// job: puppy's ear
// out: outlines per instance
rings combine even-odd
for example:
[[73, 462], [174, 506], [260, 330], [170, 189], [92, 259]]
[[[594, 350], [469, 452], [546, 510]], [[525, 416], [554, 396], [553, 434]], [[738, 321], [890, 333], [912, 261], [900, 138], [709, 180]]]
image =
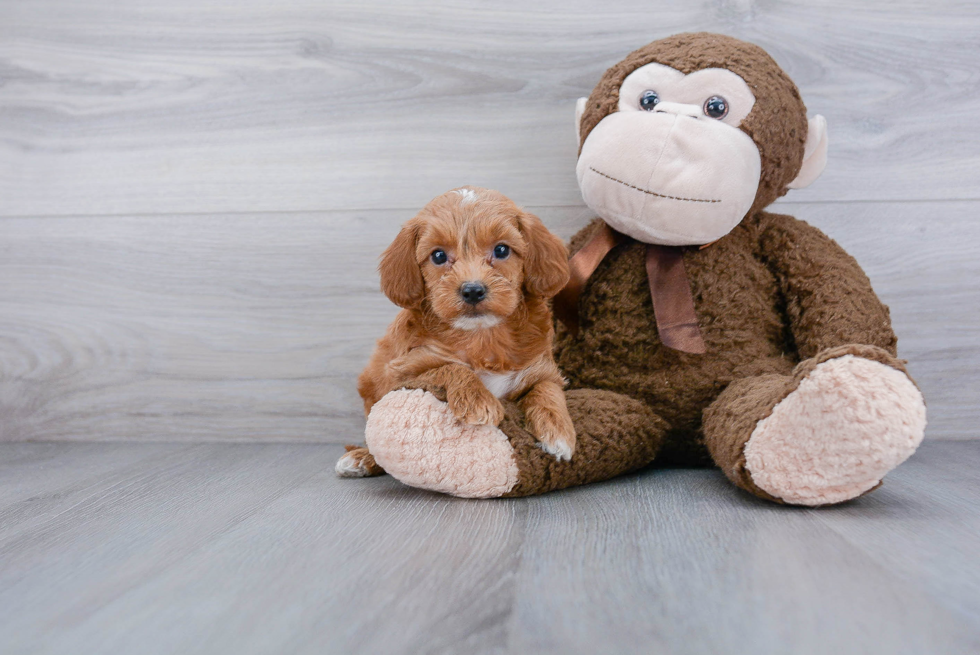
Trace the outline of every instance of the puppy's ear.
[[379, 268], [382, 290], [391, 301], [404, 308], [417, 308], [424, 297], [424, 283], [421, 271], [416, 258], [417, 226], [409, 221], [401, 230], [395, 239], [382, 254]]
[[524, 285], [527, 292], [541, 297], [550, 298], [556, 295], [565, 285], [569, 278], [568, 256], [566, 248], [561, 240], [547, 229], [538, 217], [523, 211], [519, 218], [519, 228], [527, 244], [527, 251], [525, 256]]

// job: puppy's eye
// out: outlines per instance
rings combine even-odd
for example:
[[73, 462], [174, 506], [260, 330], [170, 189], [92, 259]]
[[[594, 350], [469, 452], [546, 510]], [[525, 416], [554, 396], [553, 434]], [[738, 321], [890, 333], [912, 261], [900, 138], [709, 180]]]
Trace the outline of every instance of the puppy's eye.
[[431, 261], [436, 265], [441, 265], [447, 263], [448, 257], [445, 251], [441, 249], [434, 250], [430, 256]]
[[493, 253], [494, 257], [498, 259], [506, 259], [509, 255], [511, 251], [510, 247], [505, 244], [499, 244], [494, 247]]

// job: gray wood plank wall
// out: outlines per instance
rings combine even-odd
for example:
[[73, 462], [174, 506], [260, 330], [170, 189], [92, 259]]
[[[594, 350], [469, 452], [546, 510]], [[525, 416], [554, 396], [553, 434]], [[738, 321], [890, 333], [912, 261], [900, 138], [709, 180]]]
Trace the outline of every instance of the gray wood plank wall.
[[589, 220], [575, 182], [574, 100], [588, 93], [604, 69], [635, 47], [670, 33], [703, 29], [727, 33], [764, 46], [799, 84], [810, 111], [827, 116], [831, 138], [830, 164], [820, 181], [781, 200], [778, 208], [820, 226], [860, 260], [893, 313], [901, 348], [930, 405], [930, 438], [975, 438], [975, 404], [980, 388], [980, 307], [978, 247], [980, 240], [980, 5], [973, 1], [765, 2], [472, 2], [146, 1], [51, 0], [0, 3], [0, 440], [246, 440], [357, 441], [363, 424], [353, 381], [395, 309], [377, 292], [376, 257], [404, 221], [432, 196], [464, 183], [497, 188], [534, 211], [564, 237]]

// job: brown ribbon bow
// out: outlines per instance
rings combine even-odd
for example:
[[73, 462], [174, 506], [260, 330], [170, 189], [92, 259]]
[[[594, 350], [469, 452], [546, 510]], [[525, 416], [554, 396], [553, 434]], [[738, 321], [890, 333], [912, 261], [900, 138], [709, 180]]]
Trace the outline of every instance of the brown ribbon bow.
[[[658, 332], [662, 343], [670, 348], [689, 353], [702, 354], [707, 351], [699, 329], [689, 282], [685, 271], [682, 248], [647, 244], [646, 249], [646, 268]], [[604, 223], [595, 235], [569, 259], [570, 280], [554, 300], [554, 310], [556, 315], [574, 335], [578, 332], [578, 299], [588, 279], [606, 256], [614, 247], [629, 240], [627, 236], [617, 232]]]

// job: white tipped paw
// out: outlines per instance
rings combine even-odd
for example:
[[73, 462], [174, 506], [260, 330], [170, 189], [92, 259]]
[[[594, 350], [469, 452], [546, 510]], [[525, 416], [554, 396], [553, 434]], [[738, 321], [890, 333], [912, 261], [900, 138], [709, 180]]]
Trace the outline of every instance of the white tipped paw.
[[335, 472], [339, 477], [350, 478], [367, 477], [369, 473], [366, 467], [361, 460], [349, 452], [340, 457], [335, 466]]
[[559, 461], [567, 461], [571, 459], [574, 453], [575, 445], [574, 435], [571, 439], [555, 437], [548, 435], [540, 435], [538, 446], [543, 450], [553, 456]]
[[348, 446], [347, 451], [337, 462], [335, 466], [335, 472], [339, 477], [350, 478], [355, 478], [382, 475], [385, 471], [378, 466], [373, 456], [366, 448], [360, 447]]
[[551, 407], [540, 404], [532, 404], [525, 407], [529, 431], [537, 438], [539, 447], [560, 461], [566, 461], [572, 459], [576, 446], [576, 432], [570, 416], [563, 404], [559, 407]]

